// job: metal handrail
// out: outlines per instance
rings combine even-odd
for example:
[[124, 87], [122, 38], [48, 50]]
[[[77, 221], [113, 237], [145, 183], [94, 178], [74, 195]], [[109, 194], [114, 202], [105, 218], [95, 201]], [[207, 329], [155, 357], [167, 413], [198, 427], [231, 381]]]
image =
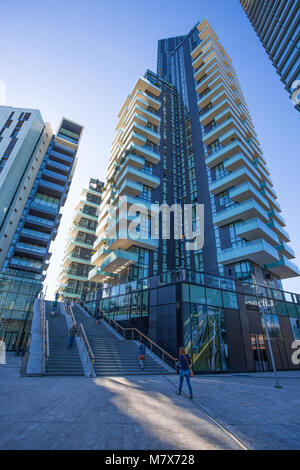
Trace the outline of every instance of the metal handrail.
[[[83, 340], [83, 349], [82, 347], [83, 351], [85, 346], [87, 353], [87, 357], [86, 361], [88, 364], [88, 359], [90, 359], [91, 363], [90, 377], [91, 376], [93, 375], [93, 366], [95, 358], [95, 357], [89, 342], [83, 326], [80, 322], [77, 335]], [[67, 305], [64, 302], [66, 311], [71, 317], [71, 319], [72, 323], [77, 325], [77, 322], [74, 315], [72, 306], [71, 305]]]
[[[132, 341], [134, 338], [134, 333], [138, 334], [139, 338], [143, 337], [147, 341], [150, 343], [150, 348], [153, 352], [153, 347], [157, 348], [161, 352], [162, 356], [162, 360], [166, 362], [165, 357], [169, 358], [169, 359], [173, 365], [174, 370], [177, 370], [177, 365], [178, 359], [174, 357], [143, 333], [139, 330], [135, 328], [125, 328], [121, 326], [114, 320], [110, 318], [106, 317], [106, 315], [102, 311], [103, 318], [106, 322], [110, 324], [112, 323], [116, 331], [120, 330], [122, 335], [126, 340], [126, 332], [130, 331]], [[91, 316], [94, 316], [90, 310], [87, 304], [82, 300], [80, 300], [80, 303]]]
[[82, 337], [83, 340], [87, 350], [88, 356], [89, 356], [93, 365], [95, 358], [95, 357], [89, 342], [84, 329], [83, 325], [80, 322], [79, 327], [79, 332], [78, 336]]
[[162, 354], [162, 360], [166, 362], [165, 360], [165, 356], [166, 356], [170, 359], [173, 364], [173, 367], [176, 371], [176, 366], [178, 359], [174, 357], [166, 351], [156, 343], [139, 330], [135, 328], [125, 328], [121, 326], [114, 320], [103, 315], [103, 317], [109, 324], [110, 326], [112, 322], [114, 326], [116, 330], [116, 332], [119, 328], [122, 332], [125, 339], [126, 337], [126, 332], [130, 331], [131, 333], [131, 338], [133, 341], [134, 337], [134, 333], [137, 333], [140, 340], [142, 336], [146, 341], [150, 343], [150, 347], [151, 351], [153, 351], [153, 347], [157, 348]]
[[71, 306], [66, 304], [67, 303], [63, 303], [65, 304], [65, 308], [68, 315], [69, 314], [71, 318], [73, 325], [76, 324], [77, 324], [73, 311], [72, 307]]
[[41, 295], [39, 300], [40, 320], [40, 329], [42, 340], [42, 374], [45, 374], [46, 365], [48, 358], [50, 354], [49, 342], [49, 338], [48, 327], [45, 315], [45, 308], [44, 299], [43, 295]]
[[22, 376], [26, 375], [25, 374], [26, 369], [29, 356], [29, 351], [27, 351], [24, 356], [22, 360], [22, 362], [20, 370], [20, 375]]

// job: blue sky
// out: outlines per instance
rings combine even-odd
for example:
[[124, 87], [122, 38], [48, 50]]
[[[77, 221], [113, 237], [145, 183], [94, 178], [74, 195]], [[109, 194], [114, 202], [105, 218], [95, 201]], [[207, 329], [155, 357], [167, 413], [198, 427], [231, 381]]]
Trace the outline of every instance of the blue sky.
[[[299, 153], [299, 114], [295, 111], [286, 91], [247, 18], [238, 0], [154, 0], [147, 2], [132, 0], [42, 0], [14, 0], [1, 0], [0, 33], [2, 37], [0, 61], [0, 79], [6, 82], [6, 104], [11, 106], [37, 108], [41, 110], [44, 120], [50, 122], [55, 132], [63, 115], [82, 124], [85, 128], [78, 156], [78, 164], [63, 215], [59, 233], [52, 247], [53, 254], [46, 282], [49, 294], [54, 292], [58, 270], [74, 206], [77, 202], [79, 189], [87, 183], [90, 177], [97, 177], [104, 180], [111, 144], [114, 137], [118, 111], [137, 78], [149, 68], [156, 72], [157, 39], [185, 34], [199, 21], [206, 17], [233, 61], [267, 161], [294, 249], [300, 260], [299, 205], [297, 193], [300, 172]], [[300, 277], [283, 282], [287, 290], [300, 292]]]

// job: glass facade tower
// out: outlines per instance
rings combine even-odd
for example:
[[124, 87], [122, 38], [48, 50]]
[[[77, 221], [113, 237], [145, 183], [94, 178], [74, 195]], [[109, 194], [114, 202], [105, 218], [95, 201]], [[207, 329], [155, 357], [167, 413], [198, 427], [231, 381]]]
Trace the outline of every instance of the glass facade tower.
[[[0, 306], [0, 336], [4, 338], [8, 348], [14, 348], [22, 342], [30, 327], [31, 318], [34, 299], [42, 287], [51, 254], [49, 250], [51, 241], [55, 239], [61, 218], [60, 209], [65, 203], [76, 164], [76, 155], [83, 127], [67, 119], [62, 120], [56, 135], [53, 135], [50, 126], [41, 120], [39, 112], [34, 111], [33, 115], [40, 118], [33, 121], [26, 135], [22, 135], [20, 130], [13, 130], [15, 137], [10, 138], [18, 140], [13, 146], [15, 151], [5, 155], [5, 160], [0, 177], [0, 183], [5, 188], [12, 173], [14, 186], [1, 227], [3, 235], [1, 239]], [[18, 118], [17, 128], [25, 127], [26, 123], [22, 125], [23, 120], [30, 123], [31, 112], [22, 112]], [[3, 135], [7, 134], [7, 122]], [[12, 113], [20, 113], [16, 110]], [[18, 141], [22, 137], [22, 142]]]
[[[274, 0], [239, 0], [242, 6], [268, 55], [281, 79], [284, 84], [287, 91], [292, 94], [300, 85], [294, 83], [300, 80], [300, 8], [298, 0], [288, 0], [284, 1]], [[296, 109], [300, 112], [300, 107], [299, 100], [297, 100]]]

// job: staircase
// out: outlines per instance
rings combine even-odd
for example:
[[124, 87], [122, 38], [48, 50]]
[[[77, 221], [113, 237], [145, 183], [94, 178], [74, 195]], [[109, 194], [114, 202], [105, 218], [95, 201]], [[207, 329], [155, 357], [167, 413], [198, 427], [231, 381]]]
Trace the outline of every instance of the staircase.
[[110, 330], [104, 321], [100, 321], [98, 326], [94, 318], [86, 316], [76, 304], [73, 308], [73, 312], [77, 322], [82, 324], [95, 357], [94, 365], [94, 369], [97, 376], [116, 376], [139, 375], [164, 375], [172, 373], [168, 369], [148, 355], [146, 354], [144, 362], [144, 371], [140, 368], [138, 359], [139, 351], [138, 347], [134, 341], [118, 339]]
[[79, 354], [77, 350], [76, 344], [74, 341], [72, 349], [68, 349], [68, 342], [69, 334], [65, 317], [60, 312], [60, 302], [58, 305], [56, 313], [54, 318], [51, 318], [52, 301], [45, 301], [45, 310], [46, 320], [48, 320], [49, 336], [49, 342], [50, 354], [46, 366], [46, 376], [80, 376], [84, 375], [83, 369]]

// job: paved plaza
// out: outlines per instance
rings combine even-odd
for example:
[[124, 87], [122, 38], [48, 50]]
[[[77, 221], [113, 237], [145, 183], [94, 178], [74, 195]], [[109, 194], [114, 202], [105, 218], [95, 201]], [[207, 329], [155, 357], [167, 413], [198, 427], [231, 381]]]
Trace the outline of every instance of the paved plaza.
[[0, 449], [158, 449], [188, 450], [196, 449], [300, 449], [300, 372], [280, 372], [282, 389], [275, 389], [273, 379], [270, 374], [216, 375], [195, 377], [192, 382], [194, 390], [194, 403], [185, 396], [178, 397], [175, 392], [178, 376], [121, 377], [88, 379], [84, 377], [41, 377], [28, 378], [19, 376], [20, 359], [9, 352], [6, 365], [0, 365], [0, 389], [1, 397], [0, 420]]

